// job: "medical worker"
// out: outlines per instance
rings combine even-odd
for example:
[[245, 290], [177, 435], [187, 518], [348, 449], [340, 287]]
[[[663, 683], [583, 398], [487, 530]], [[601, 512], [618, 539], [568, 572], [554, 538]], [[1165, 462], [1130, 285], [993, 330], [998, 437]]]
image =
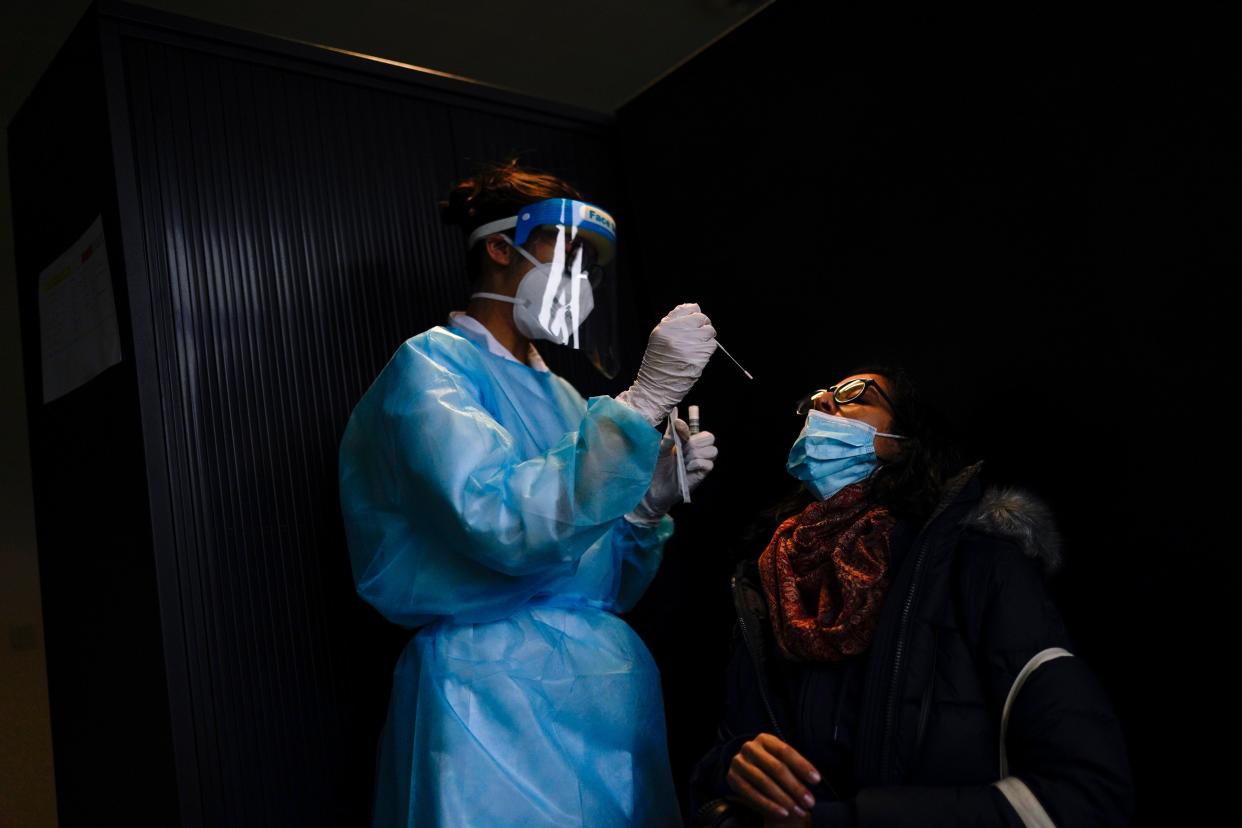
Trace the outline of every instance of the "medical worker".
[[378, 752], [373, 822], [378, 826], [656, 826], [681, 824], [668, 761], [659, 673], [641, 639], [615, 614], [631, 608], [653, 578], [673, 525], [666, 512], [710, 472], [717, 451], [710, 431], [692, 435], [683, 421], [662, 433], [661, 424], [692, 387], [716, 347], [714, 329], [696, 305], [678, 305], [653, 329], [635, 382], [619, 396], [583, 399], [569, 383], [548, 370], [532, 340], [579, 349], [603, 372], [616, 369], [612, 269], [617, 237], [612, 217], [557, 178], [508, 164], [492, 168], [454, 187], [443, 216], [468, 231], [468, 264], [474, 289], [467, 311], [404, 342], [354, 409], [340, 447], [340, 497], [358, 594], [394, 623], [417, 630], [396, 665], [388, 713]]

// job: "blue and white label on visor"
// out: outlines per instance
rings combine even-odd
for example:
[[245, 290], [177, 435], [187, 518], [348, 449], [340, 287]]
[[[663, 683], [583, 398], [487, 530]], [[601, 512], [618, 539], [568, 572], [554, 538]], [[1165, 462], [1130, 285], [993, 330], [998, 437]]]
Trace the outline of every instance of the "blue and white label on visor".
[[579, 214], [582, 225], [589, 225], [598, 232], [615, 242], [615, 222], [610, 214], [592, 205], [579, 203]]
[[606, 264], [612, 258], [616, 242], [616, 222], [609, 213], [594, 205], [576, 200], [557, 198], [544, 200], [527, 206], [518, 213], [514, 236], [515, 244], [520, 246], [526, 242], [532, 229], [541, 226], [563, 226], [572, 227], [587, 235], [597, 251], [600, 264]]

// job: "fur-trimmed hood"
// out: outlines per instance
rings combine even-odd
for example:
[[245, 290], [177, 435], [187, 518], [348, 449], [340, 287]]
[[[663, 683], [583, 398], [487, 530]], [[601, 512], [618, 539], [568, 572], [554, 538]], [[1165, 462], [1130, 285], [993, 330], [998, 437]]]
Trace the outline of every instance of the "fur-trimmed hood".
[[992, 487], [985, 490], [980, 500], [965, 519], [964, 524], [981, 532], [1014, 540], [1027, 556], [1039, 560], [1047, 574], [1055, 573], [1062, 565], [1062, 539], [1051, 510], [1045, 503], [1029, 492], [1015, 487]]

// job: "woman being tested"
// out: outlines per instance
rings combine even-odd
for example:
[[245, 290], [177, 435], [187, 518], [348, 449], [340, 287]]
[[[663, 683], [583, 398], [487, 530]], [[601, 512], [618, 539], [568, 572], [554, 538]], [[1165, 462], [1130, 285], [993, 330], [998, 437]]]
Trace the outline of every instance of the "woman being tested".
[[1072, 657], [1066, 631], [1044, 585], [1044, 574], [1060, 562], [1057, 534], [1045, 506], [1017, 490], [983, 489], [979, 464], [965, 466], [902, 370], [874, 368], [851, 374], [802, 400], [796, 411], [806, 422], [788, 457], [787, 470], [802, 482], [801, 493], [778, 512], [776, 527], [757, 558], [744, 561], [732, 583], [740, 637], [728, 672], [725, 713], [717, 743], [696, 767], [690, 789], [695, 825], [932, 826], [1117, 826], [1129, 823], [1133, 793], [1121, 731], [1108, 700], [1080, 658]]
[[612, 355], [609, 270], [617, 242], [612, 218], [555, 177], [507, 164], [456, 185], [445, 208], [445, 219], [469, 233], [467, 257], [474, 289], [467, 311], [404, 342], [352, 412], [340, 447], [340, 494], [357, 593], [395, 624], [418, 629], [396, 665], [390, 703], [378, 755], [373, 824], [389, 826], [602, 826], [679, 824], [679, 812], [669, 767], [658, 670], [642, 642], [615, 614], [631, 607], [653, 578], [673, 524], [665, 512], [710, 471], [716, 451], [711, 433], [693, 435], [677, 420], [681, 452], [656, 428], [692, 387], [715, 348], [715, 330], [694, 304], [675, 307], [652, 331], [636, 382], [619, 396], [583, 399], [570, 384], [548, 370], [531, 340], [579, 348], [606, 371]]

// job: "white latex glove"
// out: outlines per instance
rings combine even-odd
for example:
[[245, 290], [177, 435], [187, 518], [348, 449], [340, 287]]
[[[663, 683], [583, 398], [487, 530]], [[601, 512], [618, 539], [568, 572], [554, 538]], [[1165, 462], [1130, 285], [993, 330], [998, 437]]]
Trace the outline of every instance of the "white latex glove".
[[[680, 459], [674, 447], [674, 441], [671, 435], [666, 435], [661, 442], [659, 455], [650, 487], [640, 503], [625, 517], [633, 523], [648, 526], [655, 526], [672, 506], [682, 501], [676, 465]], [[714, 460], [718, 454], [714, 434], [705, 431], [692, 435], [685, 420], [677, 419], [674, 424], [685, 451], [687, 482], [689, 489], [692, 493], [714, 467]]]
[[661, 320], [652, 331], [635, 381], [631, 387], [617, 396], [617, 400], [635, 409], [654, 427], [685, 397], [699, 377], [716, 348], [716, 332], [708, 317], [700, 311], [697, 303], [680, 304]]

